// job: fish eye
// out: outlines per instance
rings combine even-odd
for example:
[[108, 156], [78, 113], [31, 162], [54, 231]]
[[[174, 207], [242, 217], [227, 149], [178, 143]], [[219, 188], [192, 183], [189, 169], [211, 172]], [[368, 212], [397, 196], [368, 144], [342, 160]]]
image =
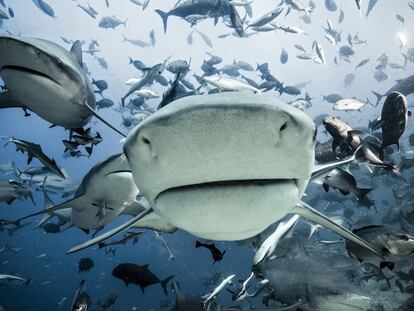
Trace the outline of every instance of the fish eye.
[[410, 240], [409, 239], [409, 237], [408, 236], [403, 234], [404, 235], [399, 235], [399, 239], [406, 241]]

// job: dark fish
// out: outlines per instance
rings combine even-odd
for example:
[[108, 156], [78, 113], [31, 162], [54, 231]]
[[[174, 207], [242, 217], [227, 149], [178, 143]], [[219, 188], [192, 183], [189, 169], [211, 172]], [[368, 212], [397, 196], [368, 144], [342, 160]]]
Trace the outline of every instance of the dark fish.
[[280, 61], [282, 64], [286, 64], [288, 60], [288, 54], [285, 48], [282, 48], [281, 54], [280, 57]]
[[358, 199], [362, 201], [365, 197], [372, 189], [357, 188], [356, 181], [353, 175], [340, 168], [337, 168], [328, 173], [323, 179], [323, 187], [325, 191], [329, 191], [330, 186], [331, 187], [340, 191], [343, 195], [347, 195], [351, 193], [355, 193]]
[[234, 5], [232, 4], [230, 4], [229, 12], [231, 24], [232, 26], [240, 37], [244, 37], [244, 33], [243, 22], [238, 13]]
[[414, 75], [412, 75], [408, 77], [403, 79], [395, 80], [398, 82], [384, 94], [380, 94], [376, 92], [372, 92], [377, 98], [377, 106], [383, 97], [387, 96], [393, 92], [399, 92], [404, 95], [407, 96], [413, 93], [414, 93]]
[[46, 223], [41, 226], [41, 227], [45, 232], [46, 233], [56, 233], [60, 232], [60, 226], [58, 224], [52, 223]]
[[9, 7], [8, 10], [10, 16], [12, 19], [15, 15], [13, 10], [11, 10], [13, 9]]
[[407, 124], [408, 118], [412, 113], [408, 110], [408, 106], [406, 97], [402, 94], [398, 92], [391, 92], [387, 97], [384, 103], [381, 114], [383, 139], [381, 148], [383, 149], [390, 145], [396, 144], [399, 149], [399, 140], [403, 133]]
[[361, 140], [359, 137], [360, 132], [354, 130], [347, 124], [341, 120], [333, 116], [329, 116], [324, 118], [323, 124], [325, 128], [332, 137], [333, 138], [332, 145], [332, 149], [335, 153], [338, 147], [340, 147], [342, 152], [345, 148], [345, 151], [352, 152], [356, 150], [361, 144]]
[[335, 2], [335, 0], [325, 0], [325, 6], [329, 12], [330, 11], [333, 12], [337, 10], [337, 6]]
[[87, 258], [81, 258], [79, 262], [78, 263], [78, 271], [79, 273], [84, 272], [88, 272], [94, 265], [94, 263], [92, 259], [85, 257]]
[[167, 295], [167, 291], [166, 284], [175, 276], [170, 276], [163, 280], [161, 280], [148, 269], [148, 265], [140, 266], [135, 264], [129, 263], [123, 263], [115, 267], [112, 272], [112, 275], [124, 281], [127, 287], [130, 283], [140, 286], [143, 293], [145, 293], [145, 287], [155, 284], [160, 283], [165, 295]]
[[27, 164], [30, 164], [33, 158], [36, 157], [42, 164], [50, 169], [50, 171], [62, 178], [65, 178], [65, 176], [60, 169], [54, 159], [50, 159], [46, 154], [44, 154], [40, 145], [36, 144], [26, 141], [14, 138], [10, 138], [9, 142], [14, 143], [16, 147], [16, 151], [21, 151], [22, 153], [27, 152], [28, 157]]
[[85, 289], [85, 280], [82, 280], [79, 285], [75, 293], [71, 307], [70, 311], [88, 311], [90, 306], [92, 302], [90, 297], [89, 294], [84, 291]]
[[96, 102], [96, 106], [98, 110], [100, 109], [112, 107], [114, 104], [114, 103], [111, 99], [105, 98], [102, 99]]
[[217, 262], [222, 260], [226, 251], [225, 249], [223, 252], [218, 249], [215, 245], [214, 243], [210, 244], [206, 244], [202, 243], [197, 240], [195, 246], [196, 248], [203, 247], [207, 248], [210, 251], [214, 261], [213, 264]]
[[181, 1], [172, 9], [168, 13], [158, 9], [154, 11], [159, 14], [162, 19], [163, 23], [164, 32], [168, 31], [167, 30], [167, 21], [169, 16], [177, 16], [183, 18], [185, 18], [191, 15], [201, 15], [216, 19], [224, 16], [228, 16], [230, 11], [230, 1], [226, 0], [200, 0], [198, 1]]
[[108, 309], [109, 308], [113, 305], [114, 305], [118, 297], [116, 294], [112, 293], [111, 294], [110, 293], [106, 299], [104, 304], [100, 304], [101, 308], [104, 310]]
[[391, 271], [394, 267], [394, 263], [408, 258], [414, 255], [414, 237], [404, 233], [395, 231], [394, 229], [383, 226], [366, 226], [352, 231], [359, 236], [382, 252], [383, 256], [383, 260], [379, 257], [373, 256], [371, 254], [352, 242], [348, 241], [346, 243], [347, 250], [355, 256], [358, 260], [375, 264], [381, 268], [388, 267]]
[[94, 92], [96, 93], [100, 93], [98, 94], [102, 95], [103, 91], [107, 89], [108, 89], [108, 83], [104, 80], [96, 80], [92, 79], [92, 84], [96, 86], [98, 89], [99, 90]]
[[38, 6], [43, 12], [53, 18], [55, 18], [55, 16], [53, 8], [47, 3], [43, 0], [37, 0]]

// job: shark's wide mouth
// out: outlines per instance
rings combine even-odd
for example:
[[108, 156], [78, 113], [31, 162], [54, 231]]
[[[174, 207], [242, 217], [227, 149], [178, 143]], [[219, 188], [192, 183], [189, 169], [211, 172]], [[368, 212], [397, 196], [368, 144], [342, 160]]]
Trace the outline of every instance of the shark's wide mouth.
[[59, 85], [60, 85], [60, 83], [48, 75], [44, 73], [31, 68], [13, 65], [2, 66], [1, 70], [5, 70], [3, 69], [17, 71], [28, 74], [42, 77], [43, 78], [47, 79]]
[[156, 196], [153, 207], [155, 212], [175, 226], [185, 230], [199, 237], [215, 240], [242, 240], [260, 233], [270, 225], [287, 214], [299, 199], [300, 191], [298, 186], [300, 179], [253, 179], [251, 180], [225, 180], [175, 187], [163, 191]]
[[159, 193], [155, 199], [155, 201], [162, 195], [168, 192], [180, 191], [193, 190], [205, 188], [207, 189], [210, 188], [222, 187], [235, 186], [261, 186], [283, 184], [289, 184], [293, 182], [297, 188], [298, 186], [298, 179], [252, 179], [250, 180], [228, 180], [207, 182], [196, 184], [180, 186], [167, 189]]

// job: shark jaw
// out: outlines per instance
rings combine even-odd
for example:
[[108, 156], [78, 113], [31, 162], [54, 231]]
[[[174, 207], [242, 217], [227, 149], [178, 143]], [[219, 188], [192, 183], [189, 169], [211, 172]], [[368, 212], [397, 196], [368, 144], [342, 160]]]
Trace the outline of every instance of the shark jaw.
[[165, 107], [145, 120], [129, 134], [124, 146], [124, 151], [130, 164], [135, 182], [157, 214], [173, 225], [202, 238], [218, 240], [240, 240], [256, 235], [289, 213], [303, 194], [313, 168], [314, 150], [314, 127], [311, 119], [298, 110], [268, 97], [239, 92], [229, 92], [215, 95], [187, 97]]
[[[245, 239], [258, 234], [266, 228], [286, 215], [289, 211], [290, 207], [295, 205], [299, 196], [299, 190], [294, 179], [275, 179], [268, 180], [223, 181], [178, 187], [166, 190], [159, 194], [155, 201], [155, 209], [161, 213], [163, 218], [169, 222], [174, 221], [176, 226], [190, 232], [196, 236], [207, 239], [216, 240], [236, 240]], [[282, 206], [278, 206], [277, 202], [283, 202]], [[175, 215], [181, 215], [178, 219]]]

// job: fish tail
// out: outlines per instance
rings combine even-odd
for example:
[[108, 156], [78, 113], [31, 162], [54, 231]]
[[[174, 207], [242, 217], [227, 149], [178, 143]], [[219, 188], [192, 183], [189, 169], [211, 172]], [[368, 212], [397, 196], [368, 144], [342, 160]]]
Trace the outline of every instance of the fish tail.
[[167, 29], [167, 22], [169, 15], [169, 14], [161, 10], [158, 9], [154, 11], [159, 14], [162, 19], [163, 23], [164, 33], [166, 33]]
[[382, 97], [384, 97], [384, 95], [382, 95], [374, 91], [372, 91], [372, 92], [377, 98], [376, 106], [378, 106], [380, 101], [381, 101]]
[[124, 27], [125, 28], [126, 28], [126, 24], [128, 20], [129, 17], [127, 17], [123, 23], [122, 21], [122, 23]]
[[160, 282], [161, 284], [161, 286], [166, 296], [167, 295], [168, 295], [167, 291], [167, 287], [166, 287], [168, 282], [173, 278], [174, 278], [174, 275], [172, 275], [168, 277]]

